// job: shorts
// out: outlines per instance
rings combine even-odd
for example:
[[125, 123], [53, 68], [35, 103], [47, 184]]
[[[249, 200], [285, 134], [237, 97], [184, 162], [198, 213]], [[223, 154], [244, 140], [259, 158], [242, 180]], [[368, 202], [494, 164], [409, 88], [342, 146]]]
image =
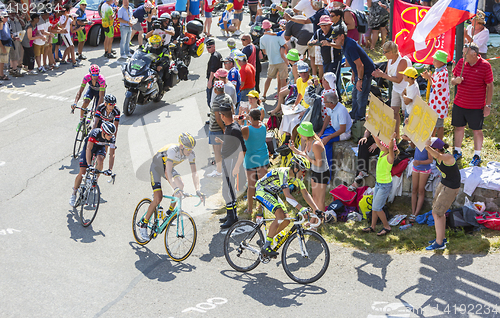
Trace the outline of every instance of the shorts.
[[321, 47], [319, 46], [314, 46], [315, 54], [314, 52], [315, 60], [315, 65], [323, 65], [323, 59], [321, 53]]
[[[160, 190], [161, 190], [161, 177], [165, 178], [165, 167], [163, 161], [163, 157], [161, 154], [157, 154], [153, 159], [150, 168], [150, 172], [151, 184], [153, 191], [154, 192]], [[172, 169], [172, 178], [175, 179], [176, 177], [180, 177], [180, 174], [174, 169]]]
[[383, 22], [377, 26], [373, 26], [372, 25], [371, 30], [379, 30], [379, 29], [387, 26], [388, 22], [389, 21], [384, 21], [386, 22]]
[[189, 15], [186, 20], [187, 22], [191, 21], [195, 19], [199, 19], [200, 15], [198, 14], [196, 15]]
[[212, 12], [209, 12], [205, 11], [204, 13], [204, 17], [207, 18], [212, 18], [213, 16]]
[[96, 99], [100, 98], [99, 97], [99, 91], [95, 90], [91, 88], [88, 88], [84, 95], [84, 100], [87, 99], [91, 101], [95, 98]]
[[330, 179], [330, 172], [329, 170], [319, 173], [320, 172], [315, 172], [311, 170], [311, 180], [319, 184], [328, 184]]
[[436, 123], [435, 128], [439, 128], [444, 127], [444, 119], [442, 118], [438, 118]]
[[441, 183], [437, 187], [435, 191], [435, 195], [432, 206], [432, 212], [439, 216], [444, 216], [446, 211], [450, 208], [452, 204], [455, 200], [459, 192], [460, 188], [452, 189], [448, 187]]
[[221, 143], [216, 142], [215, 139], [217, 137], [223, 136], [223, 131], [209, 131], [209, 144], [212, 145], [220, 145]]
[[13, 44], [14, 46], [10, 49], [10, 53], [9, 53], [11, 62], [12, 61], [18, 61], [22, 59], [23, 53], [23, 48], [20, 41], [14, 41]]
[[452, 120], [451, 125], [457, 127], [463, 127], [468, 124], [469, 128], [473, 130], [482, 130], [483, 122], [484, 120], [483, 109], [469, 109], [463, 108], [453, 103], [452, 116]]
[[240, 21], [244, 20], [243, 19], [243, 11], [239, 13], [234, 13], [234, 19], [238, 19]]
[[6, 50], [6, 53], [2, 53], [4, 52], [0, 51], [0, 63], [5, 64], [9, 62], [9, 53], [11, 49], [12, 48], [8, 46], [4, 46]]
[[391, 191], [392, 187], [392, 182], [390, 183], [380, 183], [376, 182], [373, 194], [372, 207], [372, 211], [382, 211], [384, 206]]
[[288, 68], [285, 62], [282, 63], [269, 65], [268, 71], [267, 78], [277, 78], [278, 70], [279, 72], [279, 78], [282, 79], [286, 79], [288, 76]]
[[34, 53], [35, 57], [41, 56], [43, 54], [44, 50], [44, 46], [42, 45], [33, 44]]
[[87, 37], [87, 34], [84, 28], [83, 30], [81, 30], [77, 31], [77, 36], [78, 42], [82, 42], [86, 41]]
[[[296, 44], [295, 50], [296, 48], [297, 50], [298, 51], [300, 55], [304, 55], [309, 48], [310, 47], [306, 45], [302, 45]], [[311, 54], [309, 51], [309, 55], [311, 58]], [[310, 51], [312, 51], [311, 49]]]
[[[94, 144], [91, 153], [97, 157], [97, 156], [102, 155], [104, 158], [106, 155], [106, 147], [107, 146]], [[88, 139], [86, 139], [80, 156], [80, 160], [79, 163], [80, 167], [87, 168], [88, 164], [86, 158], [86, 152]]]
[[73, 42], [70, 35], [66, 34], [61, 34], [61, 38], [65, 46], [68, 48], [72, 46], [74, 46]]
[[397, 93], [393, 88], [391, 95], [391, 107], [401, 107], [403, 103], [402, 93]]
[[143, 32], [143, 29], [141, 23], [138, 22], [132, 26], [132, 30], [140, 32]]
[[109, 38], [113, 38], [114, 36], [114, 27], [106, 27], [105, 29], [104, 27], [104, 32], [105, 36]]
[[279, 197], [268, 192], [263, 190], [256, 190], [255, 197], [255, 199], [259, 202], [267, 209], [272, 213], [274, 214], [277, 209], [280, 208], [286, 213], [286, 209], [283, 203]]
[[429, 174], [431, 173], [431, 169], [425, 170], [417, 170], [413, 165], [412, 170], [412, 171], [416, 173]]

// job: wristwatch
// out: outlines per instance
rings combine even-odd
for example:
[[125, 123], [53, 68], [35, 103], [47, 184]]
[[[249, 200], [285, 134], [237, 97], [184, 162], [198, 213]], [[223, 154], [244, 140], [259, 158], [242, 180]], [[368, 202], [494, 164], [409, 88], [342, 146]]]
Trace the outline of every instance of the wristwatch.
[[491, 104], [487, 104], [487, 105], [484, 106], [490, 108], [491, 108]]

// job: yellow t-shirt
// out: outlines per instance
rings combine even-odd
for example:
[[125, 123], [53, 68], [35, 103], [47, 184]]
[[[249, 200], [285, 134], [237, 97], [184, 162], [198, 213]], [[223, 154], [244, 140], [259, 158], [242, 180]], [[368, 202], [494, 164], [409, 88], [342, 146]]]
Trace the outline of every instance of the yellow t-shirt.
[[[313, 78], [310, 75], [308, 79], [305, 83], [303, 81], [301, 77], [298, 78], [296, 82], [296, 86], [299, 94], [301, 94], [304, 98], [305, 94], [305, 91], [308, 85], [307, 82], [309, 80]], [[305, 102], [303, 98], [300, 104], [306, 108], [307, 108], [310, 106], [306, 103]]]

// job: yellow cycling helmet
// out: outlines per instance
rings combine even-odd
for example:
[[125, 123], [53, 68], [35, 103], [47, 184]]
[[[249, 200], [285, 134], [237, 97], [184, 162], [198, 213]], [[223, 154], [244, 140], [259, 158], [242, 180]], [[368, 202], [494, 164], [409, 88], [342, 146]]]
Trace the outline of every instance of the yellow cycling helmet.
[[186, 132], [179, 134], [179, 144], [183, 145], [185, 148], [190, 149], [190, 150], [194, 148], [196, 144], [196, 141], [192, 135]]
[[149, 44], [154, 48], [158, 48], [161, 44], [162, 39], [161, 38], [159, 35], [155, 34], [148, 39]]
[[227, 12], [228, 11], [232, 10], [234, 6], [233, 3], [228, 3], [226, 7]]
[[309, 160], [305, 157], [301, 155], [293, 155], [293, 157], [291, 158], [288, 166], [293, 169], [294, 168], [298, 168], [299, 171], [305, 171], [310, 170], [311, 165]]

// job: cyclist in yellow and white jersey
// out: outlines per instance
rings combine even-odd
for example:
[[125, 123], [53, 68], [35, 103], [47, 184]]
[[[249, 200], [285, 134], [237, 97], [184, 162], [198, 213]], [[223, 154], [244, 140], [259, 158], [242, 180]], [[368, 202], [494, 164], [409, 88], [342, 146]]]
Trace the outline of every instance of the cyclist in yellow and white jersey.
[[[183, 195], [184, 184], [179, 173], [173, 168], [188, 158], [191, 169], [193, 181], [196, 190], [196, 194], [204, 201], [204, 196], [200, 191], [200, 184], [195, 162], [195, 154], [193, 150], [196, 144], [194, 137], [188, 133], [182, 133], [179, 137], [179, 144], [169, 144], [160, 149], [153, 158], [150, 168], [151, 186], [152, 186], [154, 195], [153, 200], [144, 219], [139, 224], [141, 235], [143, 239], [148, 240], [147, 225], [154, 210], [161, 202], [163, 198], [163, 193], [161, 187], [161, 178], [165, 177], [174, 190], [173, 195], [180, 197]], [[175, 208], [175, 204], [171, 203], [167, 214], [171, 213]]]

